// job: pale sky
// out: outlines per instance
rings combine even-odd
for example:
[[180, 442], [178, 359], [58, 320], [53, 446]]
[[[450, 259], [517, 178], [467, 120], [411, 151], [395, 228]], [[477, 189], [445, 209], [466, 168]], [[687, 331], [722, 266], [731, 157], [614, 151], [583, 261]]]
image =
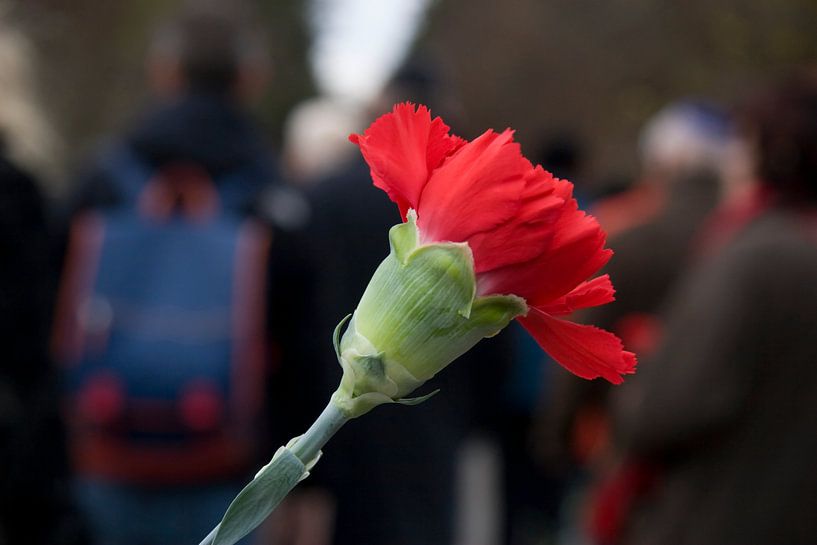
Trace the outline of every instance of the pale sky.
[[416, 34], [424, 20], [425, 13], [431, 0], [311, 0], [309, 18], [314, 35], [310, 56], [310, 63], [319, 89], [325, 94], [363, 102], [376, 95], [403, 60]]

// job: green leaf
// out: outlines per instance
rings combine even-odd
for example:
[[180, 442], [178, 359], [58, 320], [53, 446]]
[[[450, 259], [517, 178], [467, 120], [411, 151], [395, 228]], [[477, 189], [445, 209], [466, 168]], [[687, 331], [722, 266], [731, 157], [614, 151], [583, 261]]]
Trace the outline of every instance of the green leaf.
[[402, 398], [394, 401], [396, 403], [409, 406], [417, 405], [426, 401], [441, 391], [438, 389], [433, 391], [428, 394], [422, 396], [410, 398]]
[[289, 450], [282, 447], [273, 458], [239, 494], [230, 505], [217, 529], [211, 545], [233, 545], [263, 522], [284, 498], [307, 473], [307, 467]]
[[471, 308], [470, 327], [478, 330], [483, 337], [492, 337], [501, 331], [512, 320], [518, 316], [527, 314], [528, 308], [524, 299], [514, 295], [492, 295], [477, 298]]
[[418, 234], [416, 225], [417, 213], [411, 208], [407, 215], [407, 221], [392, 227], [389, 232], [389, 237], [392, 254], [404, 265], [418, 244]]
[[337, 359], [340, 360], [341, 358], [340, 345], [340, 335], [343, 327], [349, 320], [352, 316], [352, 314], [347, 314], [337, 325], [334, 330], [332, 339]]

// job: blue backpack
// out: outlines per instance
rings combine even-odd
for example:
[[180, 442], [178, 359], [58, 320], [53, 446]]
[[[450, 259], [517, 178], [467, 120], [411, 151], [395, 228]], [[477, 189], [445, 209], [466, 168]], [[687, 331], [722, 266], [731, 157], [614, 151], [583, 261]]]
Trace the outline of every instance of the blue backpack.
[[241, 208], [258, 189], [258, 177], [239, 170], [213, 182], [203, 169], [191, 164], [175, 164], [155, 172], [124, 145], [109, 153], [106, 168], [122, 203], [81, 215], [73, 224], [56, 317], [54, 340], [55, 354], [62, 365], [71, 451], [78, 473], [110, 480], [146, 484], [181, 483], [232, 477], [247, 469], [253, 458], [265, 388], [265, 294], [270, 233], [263, 225], [241, 214]]

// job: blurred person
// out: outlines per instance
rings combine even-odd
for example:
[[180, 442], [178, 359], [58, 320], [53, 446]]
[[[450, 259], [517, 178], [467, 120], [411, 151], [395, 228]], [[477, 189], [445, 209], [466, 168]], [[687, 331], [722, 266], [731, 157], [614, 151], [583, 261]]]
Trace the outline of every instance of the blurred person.
[[[643, 358], [650, 354], [660, 337], [662, 312], [666, 299], [693, 255], [699, 229], [718, 202], [720, 175], [731, 134], [731, 123], [726, 113], [706, 103], [683, 101], [668, 105], [646, 123], [641, 136], [642, 177], [633, 189], [600, 202], [592, 210], [602, 210], [600, 222], [607, 222], [612, 232], [609, 243], [616, 253], [604, 271], [616, 279], [616, 302], [607, 308], [588, 311], [583, 317], [617, 334]], [[637, 460], [622, 459], [610, 436], [611, 416], [607, 400], [610, 394], [626, 396], [631, 383], [640, 379], [636, 376], [614, 389], [607, 383], [579, 381], [561, 373], [555, 380], [554, 395], [543, 425], [548, 426], [547, 434], [551, 458], [564, 458], [577, 461], [585, 478], [576, 489], [578, 510], [574, 515], [578, 534], [587, 524], [596, 543], [615, 543], [627, 518], [630, 501], [653, 476], [653, 469]]]
[[758, 185], [753, 166], [754, 157], [746, 138], [738, 134], [733, 134], [727, 145], [721, 171], [721, 198], [718, 206], [707, 218], [694, 240], [692, 261], [700, 261], [717, 252], [740, 230], [759, 213], [766, 209], [768, 197], [767, 192]]
[[[557, 531], [559, 512], [571, 467], [559, 461], [538, 459], [533, 440], [534, 426], [540, 407], [547, 404], [558, 366], [548, 364], [553, 362], [518, 324], [511, 324], [509, 331], [513, 344], [513, 358], [503, 388], [503, 394], [497, 410], [499, 414], [497, 434], [502, 451], [503, 505], [505, 522], [503, 543], [507, 545], [534, 545], [553, 538]], [[569, 131], [562, 130], [545, 135], [533, 158], [556, 177], [571, 180], [576, 186], [577, 197], [581, 203], [583, 191], [582, 180], [584, 163], [584, 151], [580, 139]]]
[[572, 130], [563, 128], [556, 131], [549, 131], [542, 135], [541, 143], [534, 155], [546, 169], [561, 179], [566, 179], [578, 186], [580, 204], [588, 200], [585, 166], [588, 154], [582, 138]]
[[48, 222], [43, 194], [43, 181], [32, 173], [51, 172], [50, 153], [55, 147], [55, 137], [34, 98], [36, 94], [29, 68], [34, 59], [24, 36], [0, 16], [0, 264], [0, 433], [0, 543], [25, 543], [48, 545], [71, 543], [80, 536], [72, 530], [68, 499], [63, 492], [66, 466], [63, 432], [58, 415], [54, 372], [47, 353], [48, 324], [54, 289], [55, 269], [51, 246], [52, 233]]
[[660, 478], [640, 501], [622, 543], [660, 545], [804, 544], [817, 542], [817, 519], [813, 516], [817, 493], [817, 436], [814, 432], [814, 418], [817, 414], [817, 359], [814, 279], [817, 275], [817, 73], [811, 70], [788, 77], [749, 101], [739, 118], [744, 145], [750, 150], [755, 180], [753, 205], [730, 226], [728, 239], [720, 238], [718, 247], [699, 263], [673, 296], [663, 342], [650, 361], [645, 362], [626, 396], [615, 396], [617, 433], [628, 454], [650, 461], [660, 468]]
[[[617, 279], [616, 304], [605, 310], [594, 311], [593, 320], [598, 319], [621, 335], [642, 353], [648, 353], [655, 345], [660, 328], [660, 311], [667, 295], [680, 277], [685, 265], [693, 254], [700, 229], [720, 200], [724, 169], [732, 141], [732, 123], [726, 111], [704, 102], [682, 101], [667, 106], [646, 123], [640, 138], [642, 174], [633, 191], [638, 192], [642, 186], [654, 195], [648, 202], [637, 199], [626, 204], [627, 195], [613, 197], [596, 205], [592, 210], [602, 210], [602, 217], [612, 215], [626, 215], [631, 225], [614, 228], [609, 242], [617, 254], [605, 270]], [[644, 204], [643, 208], [629, 208], [635, 201]]]
[[287, 116], [284, 131], [283, 170], [288, 180], [298, 185], [305, 186], [331, 175], [353, 160], [356, 150], [348, 143], [348, 135], [361, 130], [362, 120], [361, 112], [355, 105], [328, 97], [318, 97], [301, 102]]
[[[267, 193], [277, 178], [273, 161], [245, 106], [262, 91], [266, 59], [262, 36], [241, 17], [195, 8], [160, 26], [151, 46], [147, 66], [150, 84], [159, 102], [134, 128], [105, 147], [83, 177], [73, 204], [73, 221], [54, 334], [54, 349], [64, 367], [76, 494], [98, 545], [197, 543], [213, 528], [260, 460], [266, 437], [276, 435], [261, 428], [269, 375], [266, 345], [272, 339], [271, 354], [283, 361], [302, 303], [288, 300], [287, 292], [302, 279], [284, 264], [289, 239], [285, 227], [294, 227], [299, 219]], [[270, 223], [275, 232], [270, 256]]]
[[49, 120], [44, 116], [38, 99], [34, 76], [32, 72], [37, 59], [29, 42], [21, 31], [13, 26], [10, 15], [10, 6], [4, 1], [0, 1], [0, 87], [2, 94], [0, 105], [0, 125], [4, 131], [4, 155], [36, 178], [44, 197], [57, 197], [61, 191], [60, 167], [63, 148]]
[[612, 239], [620, 232], [629, 230], [649, 221], [661, 213], [667, 202], [672, 200], [671, 190], [680, 173], [706, 172], [720, 174], [730, 142], [727, 125], [723, 121], [723, 115], [716, 106], [705, 102], [688, 100], [670, 104], [650, 118], [642, 129], [639, 139], [639, 150], [641, 170], [638, 178], [631, 188], [621, 193], [600, 201], [593, 206], [593, 212]]
[[[445, 400], [433, 398], [417, 407], [383, 406], [336, 434], [330, 450], [305, 484], [328, 492], [334, 512], [327, 542], [336, 545], [382, 544], [403, 545], [451, 545], [455, 537], [457, 459], [466, 435], [478, 426], [494, 426], [490, 409], [499, 394], [496, 386], [507, 363], [506, 340], [495, 338], [480, 344], [458, 365], [433, 380], [447, 395]], [[389, 252], [388, 229], [402, 220], [391, 202], [374, 186], [365, 162], [357, 153], [352, 160], [310, 188], [313, 218], [309, 229], [315, 264], [315, 306], [308, 327], [315, 352], [311, 379], [303, 381], [320, 385], [312, 396], [311, 408], [296, 412], [313, 416], [319, 412], [327, 396], [336, 388], [341, 372], [331, 343], [321, 341], [328, 338], [339, 321], [356, 305], [373, 272]], [[401, 70], [384, 92], [381, 102], [417, 101], [423, 99], [427, 77], [418, 89], [415, 78], [403, 79]], [[326, 517], [318, 517], [321, 525]]]
[[447, 73], [441, 64], [432, 56], [422, 52], [414, 52], [400, 67], [380, 94], [372, 100], [368, 111], [375, 112], [387, 112], [396, 104], [403, 101], [409, 101], [417, 104], [434, 105], [434, 114], [452, 120], [451, 126], [457, 126], [464, 115], [462, 103], [456, 95], [451, 92], [452, 86]]

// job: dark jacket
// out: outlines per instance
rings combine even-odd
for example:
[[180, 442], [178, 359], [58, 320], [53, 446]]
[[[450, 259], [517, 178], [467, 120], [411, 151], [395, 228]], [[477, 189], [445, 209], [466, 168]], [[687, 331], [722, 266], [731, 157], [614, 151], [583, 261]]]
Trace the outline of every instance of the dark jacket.
[[664, 465], [663, 476], [633, 522], [630, 545], [801, 545], [817, 543], [817, 469], [817, 434], [814, 427], [817, 420], [817, 288], [817, 226], [813, 216], [775, 210], [756, 220], [724, 251], [699, 268], [684, 284], [674, 299], [663, 346], [652, 360], [641, 363], [636, 389], [619, 399], [617, 419], [622, 439], [631, 453]]
[[51, 242], [42, 198], [33, 179], [0, 155], [0, 299], [0, 541], [11, 543], [51, 544], [67, 542], [68, 535], [58, 535], [64, 531], [66, 499], [61, 492], [66, 462], [53, 372], [47, 355], [48, 339], [48, 320], [53, 302], [54, 277]]
[[[337, 509], [334, 541], [335, 545], [388, 543], [394, 545], [448, 545], [452, 542], [457, 449], [469, 428], [484, 420], [478, 409], [489, 411], [496, 407], [501, 373], [507, 364], [508, 352], [502, 350], [502, 338], [484, 340], [472, 351], [455, 362], [417, 392], [418, 396], [440, 387], [440, 394], [418, 406], [384, 405], [349, 423], [333, 438], [310, 480], [326, 485], [335, 497]], [[368, 168], [361, 159], [316, 187], [311, 196], [313, 219], [310, 231], [316, 278], [315, 306], [309, 328], [316, 353], [313, 359], [312, 380], [316, 386], [309, 418], [314, 418], [340, 383], [341, 371], [330, 340], [335, 325], [346, 315], [353, 312], [374, 271], [389, 252], [388, 228], [402, 221], [396, 207], [381, 190], [373, 187]]]

